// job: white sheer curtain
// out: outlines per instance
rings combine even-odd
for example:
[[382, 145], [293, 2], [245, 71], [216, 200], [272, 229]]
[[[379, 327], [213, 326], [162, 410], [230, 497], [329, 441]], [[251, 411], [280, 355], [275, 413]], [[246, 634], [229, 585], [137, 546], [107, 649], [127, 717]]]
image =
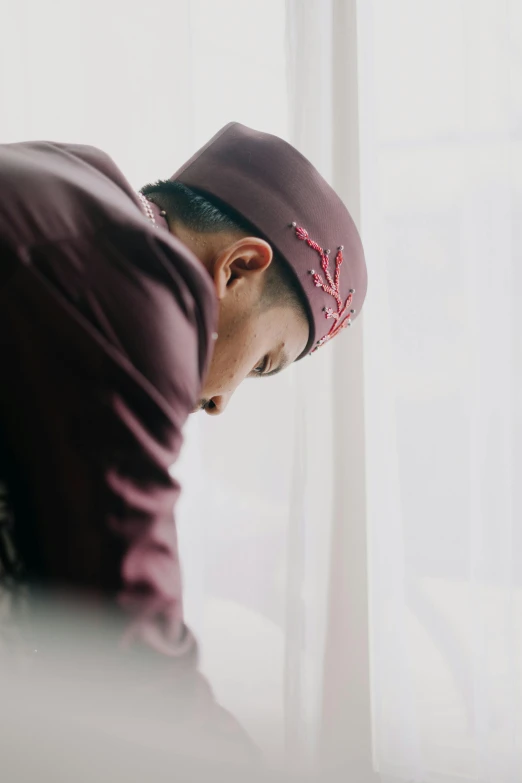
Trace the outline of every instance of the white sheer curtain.
[[371, 283], [365, 318], [365, 404], [371, 610], [374, 754], [383, 781], [514, 783], [522, 782], [522, 457], [522, 341], [518, 314], [522, 253], [522, 3], [496, 0], [365, 0], [358, 4], [362, 219]]
[[[328, 550], [322, 561], [308, 564], [306, 579], [314, 581], [317, 602], [325, 618], [322, 626], [315, 625], [321, 641], [321, 670], [316, 682], [318, 700], [314, 704], [316, 721], [311, 726], [316, 744], [316, 758], [327, 771], [365, 783], [372, 782], [371, 745], [366, 547], [365, 444], [363, 405], [363, 313], [348, 333], [296, 369], [301, 381], [302, 428], [307, 439], [308, 476], [302, 485], [307, 488], [305, 527], [306, 535], [328, 540]], [[356, 0], [287, 0], [287, 37], [290, 122], [290, 139], [316, 166], [346, 203], [357, 225], [360, 221]], [[311, 491], [324, 506], [310, 515]], [[325, 464], [327, 481], [316, 481], [316, 472]], [[341, 241], [332, 237], [332, 244]]]
[[[294, 139], [337, 188], [359, 221], [367, 254], [370, 281], [363, 328], [333, 350], [333, 388], [344, 392], [344, 404], [332, 407], [334, 455], [347, 472], [335, 476], [333, 496], [357, 499], [332, 516], [332, 539], [354, 543], [338, 555], [349, 577], [339, 578], [334, 556], [328, 577], [340, 590], [330, 592], [329, 610], [339, 629], [327, 637], [326, 660], [344, 659], [344, 666], [325, 667], [323, 729], [345, 734], [346, 748], [339, 760], [360, 781], [373, 779], [368, 764], [367, 701], [364, 660], [351, 652], [364, 650], [365, 568], [353, 571], [357, 559], [366, 556], [360, 515], [368, 526], [373, 752], [373, 765], [381, 781], [515, 783], [522, 781], [522, 543], [520, 472], [522, 344], [516, 311], [522, 255], [522, 3], [487, 0], [361, 0], [357, 3], [288, 0], [292, 129]], [[337, 444], [349, 440], [364, 459], [366, 478], [356, 463], [348, 464]], [[357, 349], [363, 340], [364, 387], [358, 377]], [[328, 711], [328, 693], [337, 695], [337, 710]], [[357, 417], [364, 417], [364, 438], [361, 443]], [[365, 478], [364, 503], [357, 495]], [[328, 726], [328, 713], [341, 719]]]

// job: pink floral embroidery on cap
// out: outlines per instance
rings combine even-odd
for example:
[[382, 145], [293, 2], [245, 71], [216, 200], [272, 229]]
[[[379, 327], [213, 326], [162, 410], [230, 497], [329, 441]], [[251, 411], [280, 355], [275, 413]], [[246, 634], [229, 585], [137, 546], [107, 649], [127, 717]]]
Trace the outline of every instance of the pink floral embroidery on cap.
[[330, 249], [324, 250], [314, 241], [310, 238], [308, 232], [302, 227], [293, 222], [290, 226], [294, 228], [297, 239], [303, 241], [320, 256], [322, 269], [326, 280], [313, 269], [309, 270], [312, 276], [313, 284], [334, 298], [336, 305], [335, 311], [332, 307], [324, 307], [325, 319], [333, 319], [331, 330], [317, 342], [311, 353], [315, 351], [346, 327], [352, 325], [351, 316], [356, 312], [351, 306], [355, 289], [349, 289], [349, 294], [343, 305], [339, 289], [340, 271], [343, 260], [343, 245], [338, 247], [335, 259], [335, 270], [333, 279], [331, 274], [329, 261]]

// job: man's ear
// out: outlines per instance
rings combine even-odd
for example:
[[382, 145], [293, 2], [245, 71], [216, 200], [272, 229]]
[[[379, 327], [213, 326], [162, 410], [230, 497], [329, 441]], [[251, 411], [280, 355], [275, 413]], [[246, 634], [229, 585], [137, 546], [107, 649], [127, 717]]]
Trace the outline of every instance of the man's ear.
[[269, 267], [273, 259], [273, 252], [271, 246], [263, 239], [256, 237], [244, 237], [220, 251], [214, 260], [213, 271], [213, 276], [217, 295], [220, 300], [229, 292], [243, 282], [253, 281]]

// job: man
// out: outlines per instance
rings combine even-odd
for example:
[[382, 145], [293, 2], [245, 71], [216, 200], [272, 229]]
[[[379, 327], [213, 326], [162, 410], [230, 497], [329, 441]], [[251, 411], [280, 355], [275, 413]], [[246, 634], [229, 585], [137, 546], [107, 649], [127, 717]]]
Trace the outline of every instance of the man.
[[306, 159], [281, 139], [232, 123], [223, 128], [169, 180], [148, 185], [137, 195], [108, 156], [91, 147], [35, 142], [0, 146], [0, 476], [8, 496], [0, 537], [4, 580], [24, 581], [31, 588], [88, 600], [89, 607], [113, 606], [122, 646], [154, 651], [156, 663], [190, 657], [195, 645], [183, 622], [178, 561], [173, 511], [180, 489], [168, 471], [181, 449], [183, 425], [189, 413], [200, 408], [212, 415], [223, 412], [237, 386], [247, 377], [268, 377], [316, 350], [351, 323], [363, 305], [367, 280], [363, 252], [357, 231], [343, 203]]

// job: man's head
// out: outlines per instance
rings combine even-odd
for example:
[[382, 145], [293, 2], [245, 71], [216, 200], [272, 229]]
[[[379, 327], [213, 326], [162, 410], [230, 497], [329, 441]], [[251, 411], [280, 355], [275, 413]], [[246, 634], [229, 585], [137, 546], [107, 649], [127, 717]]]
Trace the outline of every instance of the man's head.
[[252, 225], [230, 208], [210, 197], [175, 180], [167, 180], [145, 186], [141, 192], [165, 211], [169, 228], [202, 262], [213, 279], [219, 306], [218, 334], [210, 367], [203, 387], [200, 405], [210, 414], [221, 413], [238, 385], [247, 377], [270, 377], [294, 361], [303, 353], [309, 339], [309, 324], [304, 299], [294, 275], [286, 263]]
[[220, 413], [244, 376], [273, 374], [284, 365], [316, 351], [353, 322], [364, 301], [367, 287], [367, 273], [361, 241], [353, 220], [339, 197], [306, 158], [283, 139], [232, 122], [224, 127], [167, 181], [145, 187], [142, 192], [167, 212], [169, 227], [203, 262], [213, 278], [220, 306], [218, 340], [203, 391], [207, 411]]

